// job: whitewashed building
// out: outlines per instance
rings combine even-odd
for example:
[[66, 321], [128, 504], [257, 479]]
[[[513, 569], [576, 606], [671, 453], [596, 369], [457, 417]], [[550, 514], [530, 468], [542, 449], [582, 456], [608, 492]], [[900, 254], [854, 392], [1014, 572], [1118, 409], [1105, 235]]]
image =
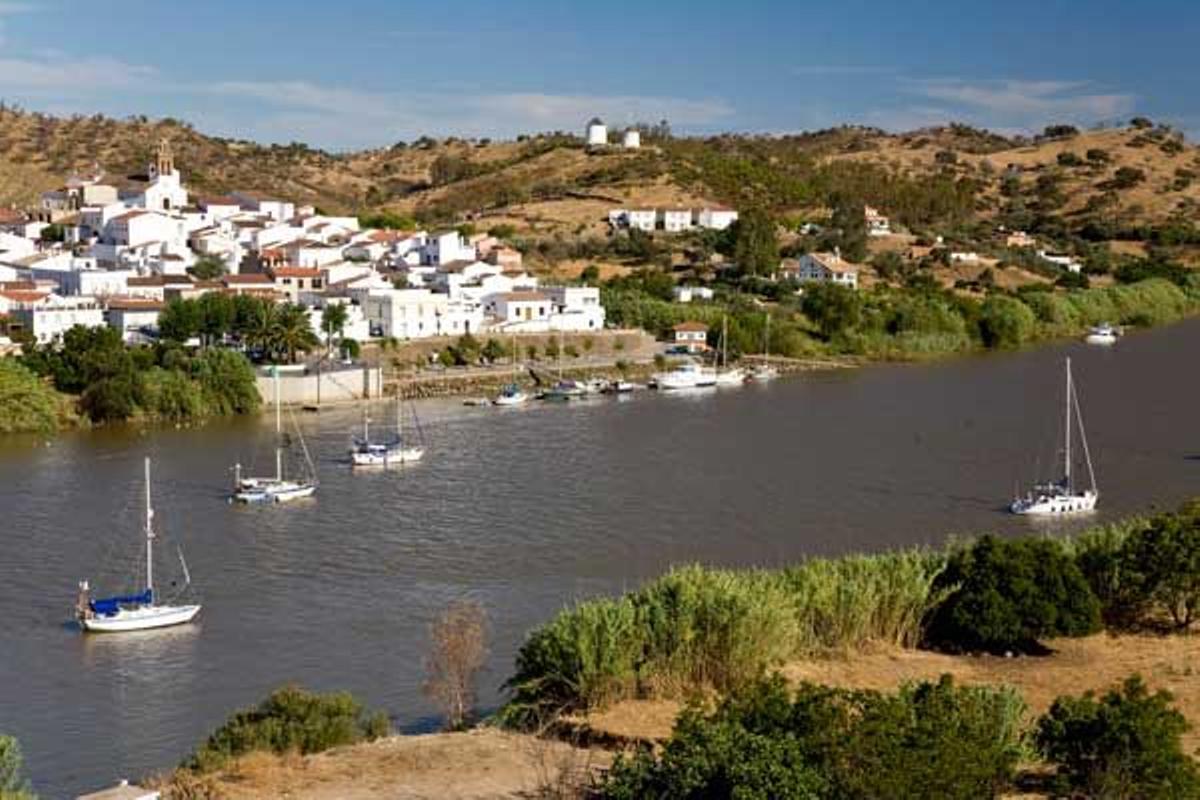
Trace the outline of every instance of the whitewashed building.
[[860, 269], [858, 265], [842, 259], [839, 253], [811, 253], [800, 256], [794, 277], [801, 283], [812, 282], [823, 282], [846, 286], [853, 289], [857, 288], [858, 275]]
[[664, 209], [662, 213], [663, 229], [668, 232], [681, 232], [689, 230], [693, 227], [693, 217], [691, 209]]
[[165, 304], [159, 301], [140, 298], [120, 297], [108, 299], [105, 304], [105, 318], [108, 326], [120, 332], [124, 342], [132, 344], [149, 342], [157, 337], [158, 321]]
[[43, 344], [58, 340], [68, 330], [77, 325], [88, 327], [101, 327], [105, 325], [104, 309], [96, 299], [91, 297], [67, 297], [51, 294], [36, 300], [32, 298], [18, 303], [7, 312], [15, 326], [31, 334], [38, 343]]
[[681, 303], [689, 303], [695, 300], [712, 300], [714, 296], [713, 289], [706, 287], [680, 286], [676, 285], [672, 290], [673, 296], [675, 301]]
[[725, 230], [738, 220], [738, 211], [722, 206], [701, 208], [697, 214], [697, 223], [699, 227], [714, 230]]
[[1060, 253], [1043, 250], [1037, 251], [1038, 257], [1050, 263], [1057, 265], [1070, 272], [1077, 274], [1081, 272], [1083, 267], [1082, 263], [1069, 254], [1065, 253]]
[[868, 236], [886, 236], [891, 235], [890, 221], [888, 217], [880, 212], [875, 208], [870, 206], [864, 206], [864, 215]]
[[585, 131], [586, 142], [588, 147], [602, 147], [608, 145], [608, 134], [607, 127], [599, 117], [594, 117], [589, 121]]
[[641, 145], [640, 131], [631, 128], [626, 130], [623, 135], [622, 142], [622, 146], [626, 149], [639, 149]]

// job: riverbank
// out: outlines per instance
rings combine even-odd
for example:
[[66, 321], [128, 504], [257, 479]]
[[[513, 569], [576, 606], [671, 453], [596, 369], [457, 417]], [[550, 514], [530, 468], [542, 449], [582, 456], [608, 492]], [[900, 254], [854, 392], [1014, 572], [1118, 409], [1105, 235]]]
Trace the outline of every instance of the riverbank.
[[[456, 800], [483, 798], [573, 797], [629, 746], [660, 743], [669, 736], [683, 703], [671, 700], [628, 700], [596, 713], [567, 719], [569, 733], [553, 739], [483, 727], [467, 732], [393, 737], [309, 756], [256, 753], [203, 780], [214, 796], [228, 800], [260, 800], [284, 796], [297, 800], [389, 800], [396, 797]], [[1131, 674], [1140, 674], [1152, 690], [1168, 689], [1193, 728], [1183, 738], [1187, 753], [1200, 748], [1200, 683], [1194, 676], [1200, 665], [1200, 638], [1103, 634], [1084, 638], [1048, 640], [1049, 655], [1038, 657], [957, 656], [882, 646], [861, 652], [790, 662], [780, 670], [792, 686], [807, 682], [836, 687], [888, 691], [910, 681], [934, 680], [948, 673], [960, 684], [976, 686], [1012, 686], [1028, 704], [1028, 720], [1046, 711], [1057, 695], [1104, 691]], [[175, 787], [189, 786], [195, 779], [182, 775], [174, 776]], [[170, 776], [157, 784], [171, 790]], [[1030, 793], [1025, 798], [1049, 796]]]

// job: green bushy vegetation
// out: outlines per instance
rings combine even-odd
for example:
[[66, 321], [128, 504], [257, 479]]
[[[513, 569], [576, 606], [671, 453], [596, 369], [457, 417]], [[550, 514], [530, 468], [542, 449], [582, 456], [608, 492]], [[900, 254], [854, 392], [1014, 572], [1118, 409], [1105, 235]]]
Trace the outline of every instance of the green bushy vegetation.
[[62, 421], [70, 416], [63, 398], [49, 383], [14, 358], [1, 358], [0, 363], [0, 433], [50, 433], [58, 429]]
[[78, 396], [80, 410], [95, 422], [113, 422], [138, 417], [180, 422], [221, 415], [247, 413], [257, 410], [260, 402], [251, 365], [241, 353], [215, 348], [192, 352], [168, 344], [151, 347], [126, 347], [118, 332], [110, 328], [88, 328], [77, 326], [67, 331], [60, 343], [28, 346], [19, 360], [25, 370], [50, 381], [59, 392]]
[[1061, 796], [1082, 796], [1115, 800], [1180, 800], [1200, 796], [1200, 774], [1195, 761], [1181, 749], [1180, 736], [1190, 728], [1182, 714], [1170, 706], [1172, 696], [1164, 690], [1151, 695], [1142, 681], [1135, 676], [1098, 699], [1091, 691], [1079, 697], [1060, 697], [1039, 721], [1036, 734], [1037, 744], [1047, 760], [1058, 765], [1056, 792]]
[[207, 772], [223, 767], [232, 759], [252, 751], [315, 753], [335, 747], [378, 738], [389, 733], [389, 723], [384, 713], [368, 714], [360, 703], [347, 693], [318, 694], [289, 686], [275, 691], [255, 707], [236, 712], [220, 727], [183, 764], [183, 768], [197, 772]]
[[725, 699], [711, 715], [694, 706], [682, 714], [671, 737], [658, 756], [646, 749], [631, 757], [618, 757], [599, 794], [617, 800], [647, 797], [844, 798], [989, 798], [1010, 783], [1024, 747], [1020, 728], [1024, 705], [1013, 690], [955, 686], [948, 676], [939, 682], [908, 685], [893, 694], [803, 685], [793, 696], [779, 676], [753, 685]]
[[517, 654], [514, 675], [505, 683], [511, 697], [499, 716], [505, 724], [532, 725], [565, 711], [596, 708], [621, 699], [648, 696], [684, 697], [695, 691], [731, 692], [750, 684], [784, 662], [832, 651], [856, 651], [877, 642], [907, 648], [923, 646], [954, 652], [1044, 652], [1043, 639], [1086, 635], [1102, 630], [1154, 624], [1174, 630], [1186, 630], [1200, 604], [1200, 504], [1191, 504], [1174, 513], [1105, 526], [1066, 540], [981, 538], [970, 545], [955, 544], [945, 551], [916, 550], [806, 561], [782, 570], [717, 570], [695, 566], [679, 568], [622, 597], [592, 599], [565, 610], [531, 633]]
[[0, 800], [36, 800], [28, 782], [23, 776], [23, 758], [19, 742], [12, 736], [0, 735]]

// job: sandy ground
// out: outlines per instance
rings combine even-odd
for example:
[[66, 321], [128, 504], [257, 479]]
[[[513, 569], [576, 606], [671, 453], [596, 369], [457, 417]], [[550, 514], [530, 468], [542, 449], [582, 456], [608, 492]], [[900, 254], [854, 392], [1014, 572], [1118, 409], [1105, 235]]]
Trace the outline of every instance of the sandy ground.
[[[578, 748], [565, 743], [485, 728], [466, 733], [397, 737], [308, 757], [259, 754], [245, 758], [233, 768], [210, 780], [211, 793], [190, 796], [254, 800], [291, 797], [300, 800], [368, 800], [432, 798], [442, 799], [570, 797], [564, 786], [579, 785], [612, 762], [613, 753], [600, 747]], [[1099, 635], [1082, 639], [1050, 641], [1053, 654], [1041, 657], [954, 656], [893, 648], [789, 664], [782, 671], [790, 681], [889, 690], [907, 681], [934, 679], [948, 672], [964, 684], [1008, 684], [1019, 690], [1030, 707], [1030, 720], [1045, 711], [1057, 695], [1094, 690], [1101, 692], [1138, 672], [1152, 688], [1172, 691], [1177, 706], [1195, 726], [1200, 726], [1200, 636], [1120, 636]], [[667, 700], [627, 701], [573, 722], [609, 742], [652, 741], [668, 737], [681, 703]], [[1200, 746], [1200, 732], [1194, 728], [1185, 738], [1184, 749], [1194, 753]]]

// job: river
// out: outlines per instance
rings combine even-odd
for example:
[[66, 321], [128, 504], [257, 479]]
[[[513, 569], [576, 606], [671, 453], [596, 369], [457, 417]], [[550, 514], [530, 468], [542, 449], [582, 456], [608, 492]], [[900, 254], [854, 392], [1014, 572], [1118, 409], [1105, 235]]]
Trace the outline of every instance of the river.
[[[762, 385], [684, 395], [654, 395], [512, 409], [465, 408], [451, 400], [417, 404], [429, 445], [425, 462], [402, 471], [354, 474], [339, 462], [360, 412], [349, 408], [299, 418], [323, 481], [317, 498], [286, 507], [233, 507], [224, 500], [233, 461], [270, 468], [272, 433], [268, 418], [226, 422], [188, 430], [117, 429], [65, 435], [47, 443], [11, 438], [0, 446], [0, 732], [19, 736], [36, 789], [53, 798], [174, 764], [234, 709], [254, 703], [285, 681], [320, 690], [346, 689], [389, 712], [402, 730], [434, 725], [420, 690], [428, 624], [452, 598], [475, 597], [491, 616], [491, 657], [481, 681], [481, 702], [493, 707], [523, 634], [575, 599], [627, 589], [679, 562], [772, 566], [811, 555], [941, 542], [954, 533], [1067, 529], [1080, 522], [1037, 526], [1002, 512], [1016, 482], [1051, 473], [1061, 434], [1063, 357], [1071, 354], [1102, 496], [1093, 523], [1200, 495], [1200, 319], [1128, 337], [1111, 350], [1071, 342], [1022, 352], [807, 374]], [[140, 546], [141, 459], [153, 457], [155, 503], [167, 562], [181, 541], [204, 609], [196, 624], [166, 631], [118, 636], [82, 635], [69, 620], [77, 580], [90, 577], [104, 589]]]

